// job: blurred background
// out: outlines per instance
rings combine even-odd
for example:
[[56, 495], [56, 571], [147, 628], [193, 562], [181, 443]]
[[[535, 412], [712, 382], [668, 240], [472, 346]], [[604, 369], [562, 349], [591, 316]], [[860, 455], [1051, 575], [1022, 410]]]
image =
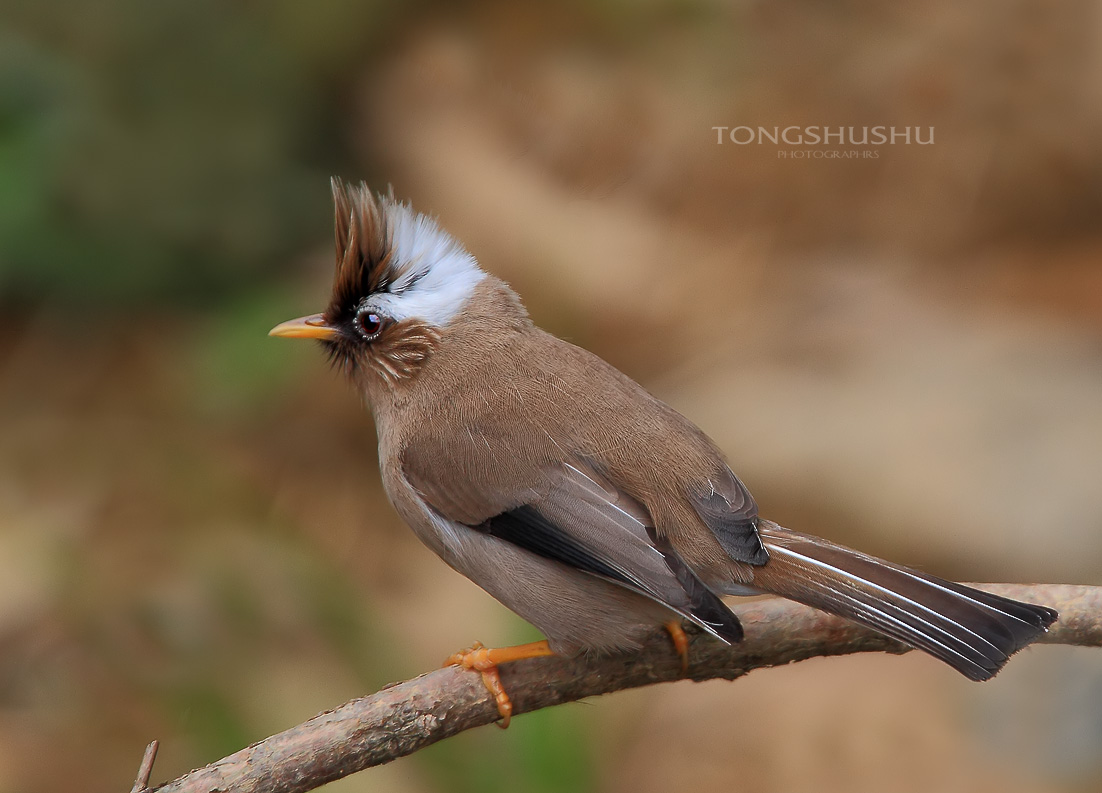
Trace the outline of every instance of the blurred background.
[[[248, 3], [55, 0], [0, 8], [0, 791], [127, 790], [147, 741], [163, 741], [153, 779], [169, 779], [361, 694], [428, 669], [475, 638], [494, 645], [535, 639], [533, 631], [422, 548], [387, 506], [378, 479], [371, 417], [315, 348], [267, 338], [273, 324], [323, 307], [333, 264], [328, 175], [365, 180], [435, 215], [492, 271], [518, 288], [539, 324], [604, 356], [702, 426], [725, 450], [769, 517], [956, 580], [1102, 583], [1102, 19], [1098, 3], [917, 2], [902, 6], [786, 0], [772, 4], [685, 0], [455, 4], [377, 0]], [[822, 659], [727, 682], [662, 686], [520, 717], [508, 731], [481, 729], [332, 785], [337, 792], [551, 791], [1080, 792], [1102, 787], [1102, 655], [1043, 646], [1023, 652], [994, 683], [977, 687], [924, 656]], [[934, 145], [816, 147], [877, 152], [854, 160], [778, 157], [815, 147], [719, 144], [713, 126], [933, 126]]]

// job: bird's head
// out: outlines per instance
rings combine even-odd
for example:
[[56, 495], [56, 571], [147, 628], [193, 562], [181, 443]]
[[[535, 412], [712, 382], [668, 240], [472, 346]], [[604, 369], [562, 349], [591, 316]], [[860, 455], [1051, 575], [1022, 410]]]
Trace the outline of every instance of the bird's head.
[[375, 375], [388, 386], [413, 376], [432, 353], [450, 322], [456, 317], [477, 286], [486, 276], [472, 256], [430, 218], [389, 197], [374, 196], [365, 185], [352, 186], [333, 178], [332, 187], [335, 210], [336, 271], [330, 303], [324, 312], [281, 323], [269, 332], [274, 336], [321, 340], [332, 360], [351, 375]]

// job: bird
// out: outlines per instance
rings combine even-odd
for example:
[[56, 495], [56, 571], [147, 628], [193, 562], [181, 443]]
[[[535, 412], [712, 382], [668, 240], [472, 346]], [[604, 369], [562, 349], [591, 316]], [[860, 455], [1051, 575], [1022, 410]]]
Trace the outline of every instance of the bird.
[[729, 645], [743, 639], [743, 627], [722, 596], [773, 594], [840, 616], [931, 654], [973, 681], [987, 680], [1058, 618], [1057, 611], [961, 585], [780, 526], [760, 515], [756, 502], [716, 444], [693, 423], [601, 358], [535, 326], [515, 290], [482, 268], [475, 257], [432, 218], [393, 198], [333, 177], [336, 265], [331, 295], [325, 311], [278, 324], [270, 336], [315, 339], [369, 405], [376, 425], [381, 479], [389, 501], [421, 541], [449, 565], [541, 631], [545, 640], [515, 647], [488, 648], [477, 643], [445, 661], [480, 672], [506, 726], [513, 708], [497, 666], [523, 658], [633, 652], [654, 631], [666, 627], [686, 664], [685, 621]]

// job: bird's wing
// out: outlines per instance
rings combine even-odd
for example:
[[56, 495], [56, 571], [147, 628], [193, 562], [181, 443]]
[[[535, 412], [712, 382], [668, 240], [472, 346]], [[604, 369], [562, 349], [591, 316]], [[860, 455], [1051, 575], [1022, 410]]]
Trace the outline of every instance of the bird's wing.
[[695, 484], [687, 495], [695, 512], [716, 538], [724, 550], [732, 559], [754, 565], [764, 565], [768, 560], [768, 553], [759, 535], [757, 505], [745, 486], [726, 465], [722, 465], [713, 476], [708, 477], [704, 482]]
[[514, 492], [472, 492], [471, 480], [452, 478], [449, 485], [431, 473], [442, 469], [439, 458], [431, 466], [420, 466], [413, 455], [404, 455], [403, 474], [427, 504], [443, 516], [537, 555], [619, 584], [666, 606], [728, 643], [740, 640], [743, 633], [736, 617], [688, 566], [668, 540], [657, 533], [646, 509], [621, 491], [581, 459], [547, 464]]

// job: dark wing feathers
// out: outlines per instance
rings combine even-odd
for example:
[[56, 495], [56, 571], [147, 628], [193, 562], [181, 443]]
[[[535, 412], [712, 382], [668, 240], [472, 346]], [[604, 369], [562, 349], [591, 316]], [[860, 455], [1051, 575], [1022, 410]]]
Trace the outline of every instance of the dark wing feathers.
[[713, 479], [709, 479], [705, 487], [689, 493], [689, 499], [696, 513], [712, 532], [724, 550], [732, 559], [757, 566], [764, 565], [770, 557], [758, 533], [757, 505], [745, 486], [728, 468], [724, 467], [721, 473]]
[[742, 626], [718, 596], [710, 590], [675, 551], [667, 538], [650, 529], [649, 533], [658, 551], [662, 554], [667, 565], [683, 588], [689, 600], [691, 613], [694, 621], [715, 635], [729, 643], [741, 642], [743, 635]]
[[570, 538], [532, 506], [526, 505], [500, 514], [472, 528], [511, 543], [540, 556], [558, 561], [588, 573], [601, 576], [633, 588], [637, 586], [630, 576]]

